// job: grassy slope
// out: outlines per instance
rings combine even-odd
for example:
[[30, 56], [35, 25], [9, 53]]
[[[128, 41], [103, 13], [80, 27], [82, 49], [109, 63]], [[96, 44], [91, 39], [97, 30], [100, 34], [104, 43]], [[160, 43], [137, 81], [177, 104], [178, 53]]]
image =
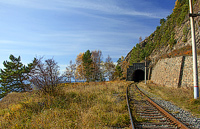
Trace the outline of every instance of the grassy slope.
[[148, 91], [166, 100], [170, 101], [176, 105], [190, 112], [194, 115], [200, 118], [200, 99], [197, 100], [193, 99], [193, 91], [192, 87], [191, 89], [176, 88], [170, 87], [160, 86], [150, 83], [146, 85], [144, 83], [140, 83], [139, 86], [147, 91]]
[[128, 82], [107, 82], [105, 83], [93, 83], [87, 84], [83, 83], [73, 84], [64, 84], [59, 86], [57, 90], [56, 95], [52, 96], [42, 94], [37, 92], [25, 93], [12, 93], [5, 97], [0, 103], [0, 127], [5, 128], [98, 128], [121, 127], [129, 127], [129, 117], [128, 115], [125, 97], [125, 90]]

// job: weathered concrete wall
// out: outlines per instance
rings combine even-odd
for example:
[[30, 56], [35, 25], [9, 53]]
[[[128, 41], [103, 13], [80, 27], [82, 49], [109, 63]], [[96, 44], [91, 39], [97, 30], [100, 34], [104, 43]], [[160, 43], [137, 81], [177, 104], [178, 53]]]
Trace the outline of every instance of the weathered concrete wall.
[[[182, 57], [168, 58], [159, 60], [152, 70], [151, 79], [154, 83], [167, 86], [174, 87], [185, 87], [183, 88], [189, 87], [193, 87], [193, 61], [192, 56], [180, 56]], [[198, 57], [198, 67], [199, 83], [200, 81], [200, 57]]]

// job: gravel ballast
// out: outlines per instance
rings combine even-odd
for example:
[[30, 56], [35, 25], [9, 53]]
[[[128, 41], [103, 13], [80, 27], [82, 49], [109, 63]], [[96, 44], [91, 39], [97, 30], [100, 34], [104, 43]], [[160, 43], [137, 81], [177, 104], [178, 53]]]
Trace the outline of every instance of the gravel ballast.
[[179, 119], [179, 120], [187, 125], [189, 125], [190, 128], [195, 128], [200, 129], [200, 118], [198, 118], [194, 117], [191, 113], [182, 109], [168, 101], [162, 99], [162, 98], [155, 95], [147, 91], [146, 91], [139, 86], [138, 87], [138, 88], [153, 100], [159, 105], [169, 112], [175, 117]]

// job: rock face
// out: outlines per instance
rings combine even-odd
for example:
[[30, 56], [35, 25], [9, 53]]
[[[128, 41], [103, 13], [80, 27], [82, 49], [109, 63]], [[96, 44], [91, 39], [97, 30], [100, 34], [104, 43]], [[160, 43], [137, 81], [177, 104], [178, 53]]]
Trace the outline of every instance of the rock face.
[[[161, 48], [158, 50], [154, 50], [150, 56], [151, 61], [152, 60], [155, 60], [159, 58], [160, 58], [161, 55], [172, 52], [172, 51], [177, 50], [186, 46], [191, 46], [192, 42], [191, 37], [191, 28], [189, 16], [188, 14], [185, 19], [181, 25], [179, 27], [178, 25], [174, 28], [175, 30], [175, 36], [176, 44], [171, 48], [168, 46]], [[194, 18], [195, 26], [195, 30], [197, 49], [200, 49], [200, 17], [196, 17]], [[200, 0], [198, 0], [194, 6], [194, 13], [198, 13], [200, 6]]]

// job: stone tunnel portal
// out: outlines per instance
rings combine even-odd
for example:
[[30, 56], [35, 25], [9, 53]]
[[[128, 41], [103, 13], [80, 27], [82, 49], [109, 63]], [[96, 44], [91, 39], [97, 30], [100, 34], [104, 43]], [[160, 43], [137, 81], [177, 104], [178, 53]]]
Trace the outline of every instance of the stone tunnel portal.
[[144, 80], [144, 74], [145, 74], [143, 70], [139, 69], [137, 70], [136, 70], [133, 72], [132, 79], [134, 82], [138, 82]]

